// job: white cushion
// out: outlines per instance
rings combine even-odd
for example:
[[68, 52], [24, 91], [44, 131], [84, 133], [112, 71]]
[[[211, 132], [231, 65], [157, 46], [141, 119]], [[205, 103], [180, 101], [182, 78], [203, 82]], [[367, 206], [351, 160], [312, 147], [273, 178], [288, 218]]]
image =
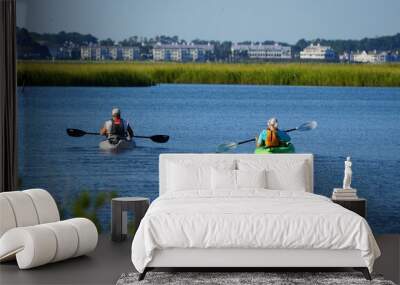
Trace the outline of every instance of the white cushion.
[[237, 179], [237, 188], [256, 188], [258, 189], [263, 188], [267, 188], [267, 181], [266, 170], [264, 169], [262, 170], [238, 170], [236, 171]]
[[55, 255], [57, 250], [57, 240], [52, 230], [42, 225], [35, 225], [37, 226], [21, 227], [17, 227], [6, 232], [0, 239], [0, 260], [7, 258], [13, 255], [16, 255], [17, 262], [20, 269], [26, 269], [42, 265], [51, 262]]
[[39, 223], [38, 216], [34, 205], [32, 200], [29, 195], [20, 191], [12, 191], [8, 192], [4, 192], [0, 194], [9, 201], [15, 217], [16, 224], [18, 227], [35, 225]]
[[70, 223], [75, 229], [78, 233], [79, 239], [78, 247], [74, 255], [74, 257], [82, 255], [92, 251], [96, 248], [98, 240], [98, 234], [97, 229], [93, 222], [85, 218], [74, 218], [65, 221], [66, 223]]
[[194, 163], [190, 160], [177, 160], [169, 163], [168, 162], [167, 191], [173, 191], [198, 190], [206, 189], [207, 190], [211, 189], [211, 168], [222, 169], [235, 169], [235, 161], [220, 161], [214, 164], [206, 163]]
[[55, 255], [51, 261], [55, 262], [73, 257], [76, 253], [78, 248], [79, 241], [78, 232], [73, 228], [71, 228], [71, 224], [67, 221], [62, 221], [58, 222], [43, 224], [43, 226], [51, 229], [53, 235], [55, 235], [57, 243], [57, 249]]
[[169, 168], [168, 185], [168, 189], [172, 191], [183, 191], [193, 189], [199, 189], [206, 188], [206, 185], [204, 185], [205, 177], [209, 169], [205, 167], [191, 166], [187, 166], [179, 164], [174, 163], [170, 163]]
[[6, 232], [0, 239], [0, 261], [7, 260], [12, 256], [16, 255], [17, 262], [20, 269], [26, 269], [35, 267], [49, 263], [58, 261], [85, 254], [95, 249], [98, 239], [98, 234], [95, 226], [90, 220], [83, 218], [75, 218], [69, 220], [26, 227], [20, 227], [14, 228]]
[[17, 227], [16, 222], [13, 210], [10, 203], [6, 197], [2, 195], [0, 195], [0, 237], [6, 232], [11, 229]]
[[60, 220], [59, 213], [57, 206], [52, 196], [46, 190], [40, 189], [30, 189], [22, 191], [22, 192], [30, 196], [34, 204], [39, 221], [38, 220], [39, 224], [55, 222]]
[[215, 191], [217, 190], [232, 191], [242, 189], [262, 189], [267, 187], [266, 170], [239, 170], [219, 169], [211, 168], [211, 180], [212, 182], [211, 189]]
[[279, 190], [300, 191], [305, 192], [307, 188], [307, 180], [306, 171], [304, 163], [302, 164], [293, 164], [283, 170], [279, 169], [272, 169], [267, 171], [267, 188], [275, 190]]
[[95, 249], [98, 239], [98, 235], [96, 227], [90, 220], [83, 218], [76, 218], [60, 222], [58, 210], [55, 201], [48, 192], [42, 189], [29, 189], [31, 190], [7, 192], [0, 193], [0, 261], [12, 260], [16, 258], [20, 269], [26, 269], [42, 265], [50, 262], [54, 262], [85, 254]]
[[28, 189], [30, 190], [5, 192], [0, 193], [0, 211], [2, 219], [0, 221], [0, 237], [8, 230], [15, 227], [27, 226], [58, 221], [60, 218], [56, 203], [50, 194], [46, 190], [40, 189]]
[[215, 191], [216, 190], [226, 190], [231, 191], [236, 189], [236, 170], [224, 169], [219, 169], [211, 168], [211, 189]]
[[308, 171], [308, 165], [305, 161], [285, 160], [273, 159], [267, 160], [256, 159], [252, 160], [238, 160], [238, 170], [266, 170], [267, 189], [277, 190], [300, 191], [305, 191], [309, 188], [310, 182], [307, 175]]

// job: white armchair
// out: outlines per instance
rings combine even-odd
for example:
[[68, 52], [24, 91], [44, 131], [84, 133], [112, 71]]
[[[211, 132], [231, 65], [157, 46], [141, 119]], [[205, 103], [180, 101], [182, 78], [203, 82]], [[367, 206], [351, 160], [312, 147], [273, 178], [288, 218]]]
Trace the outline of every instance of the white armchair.
[[89, 220], [85, 218], [76, 218], [60, 221], [58, 209], [54, 200], [48, 192], [42, 189], [29, 189], [31, 190], [7, 192], [0, 193], [0, 262], [16, 258], [18, 265], [20, 269], [26, 269], [83, 255], [95, 249], [98, 239], [98, 234], [95, 225]]

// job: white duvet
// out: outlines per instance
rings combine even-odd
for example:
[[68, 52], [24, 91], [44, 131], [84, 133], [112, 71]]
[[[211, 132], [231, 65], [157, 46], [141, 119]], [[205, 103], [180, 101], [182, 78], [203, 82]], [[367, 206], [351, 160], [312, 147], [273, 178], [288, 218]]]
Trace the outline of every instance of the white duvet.
[[174, 192], [165, 194], [155, 200], [152, 204], [141, 222], [132, 244], [132, 261], [136, 269], [141, 273], [152, 258], [155, 249], [176, 248], [245, 248], [336, 249], [359, 249], [367, 266], [371, 272], [374, 261], [381, 254], [367, 222], [360, 216], [332, 202], [328, 198], [318, 195], [304, 192], [249, 189], [231, 192], [220, 192], [217, 197], [214, 193], [200, 193], [193, 191]]

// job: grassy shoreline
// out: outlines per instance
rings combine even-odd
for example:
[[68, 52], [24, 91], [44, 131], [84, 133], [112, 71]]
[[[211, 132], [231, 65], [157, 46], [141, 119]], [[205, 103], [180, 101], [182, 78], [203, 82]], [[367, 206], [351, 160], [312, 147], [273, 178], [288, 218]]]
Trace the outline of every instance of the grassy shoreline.
[[212, 63], [161, 63], [93, 62], [66, 61], [54, 62], [27, 61], [18, 61], [18, 85], [22, 86], [150, 86], [162, 83], [187, 83], [210, 84], [238, 84], [271, 85], [325, 86], [355, 86], [400, 87], [400, 64], [363, 65], [347, 64], [299, 63], [262, 63], [240, 64]]

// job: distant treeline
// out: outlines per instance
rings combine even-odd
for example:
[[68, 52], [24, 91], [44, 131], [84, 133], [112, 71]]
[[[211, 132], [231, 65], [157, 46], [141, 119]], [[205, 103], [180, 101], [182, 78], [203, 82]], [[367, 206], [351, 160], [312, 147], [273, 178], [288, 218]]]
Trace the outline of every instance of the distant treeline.
[[293, 63], [283, 64], [234, 64], [212, 63], [195, 64], [171, 63], [89, 63], [69, 62], [65, 63], [37, 62], [22, 62], [18, 62], [18, 85], [23, 86], [149, 86], [162, 83], [187, 83], [210, 84], [244, 84], [267, 85], [299, 85], [322, 86], [383, 86], [400, 87], [400, 64], [364, 65], [334, 64], [297, 64]]
[[[159, 42], [163, 44], [180, 43], [187, 43], [187, 41], [176, 36], [157, 36], [152, 38], [133, 36], [123, 40], [118, 43], [111, 39], [106, 39], [100, 40], [90, 34], [84, 35], [76, 32], [70, 33], [62, 31], [56, 34], [51, 34], [47, 33], [43, 34], [31, 32], [23, 28], [17, 28], [18, 57], [21, 59], [51, 59], [49, 48], [65, 46], [71, 48], [78, 48], [83, 45], [96, 44], [107, 46], [118, 44], [122, 46], [131, 46], [140, 48], [143, 60], [151, 58], [152, 46]], [[331, 46], [339, 55], [344, 52], [357, 51], [371, 51], [375, 50], [380, 51], [400, 51], [400, 33], [392, 36], [385, 36], [373, 38], [366, 38], [359, 40], [331, 40], [321, 39], [309, 40], [301, 39], [296, 44], [292, 45], [282, 42], [280, 44], [292, 47], [292, 54], [296, 55], [307, 46], [311, 43], [318, 43]], [[214, 55], [213, 59], [216, 61], [226, 61], [230, 58], [232, 41], [219, 41], [211, 40], [195, 39], [191, 41], [196, 44], [204, 44], [211, 43], [214, 47]], [[255, 44], [272, 44], [276, 42], [269, 40], [265, 40], [258, 42], [252, 42]], [[251, 41], [243, 41], [242, 44], [249, 44]]]
[[307, 46], [313, 43], [319, 43], [322, 45], [330, 46], [333, 49], [338, 53], [341, 54], [345, 52], [366, 51], [400, 51], [400, 33], [392, 36], [385, 36], [373, 38], [366, 38], [359, 40], [335, 40], [317, 39], [312, 41], [308, 41], [304, 39], [299, 40], [293, 47], [293, 52], [299, 52]]

